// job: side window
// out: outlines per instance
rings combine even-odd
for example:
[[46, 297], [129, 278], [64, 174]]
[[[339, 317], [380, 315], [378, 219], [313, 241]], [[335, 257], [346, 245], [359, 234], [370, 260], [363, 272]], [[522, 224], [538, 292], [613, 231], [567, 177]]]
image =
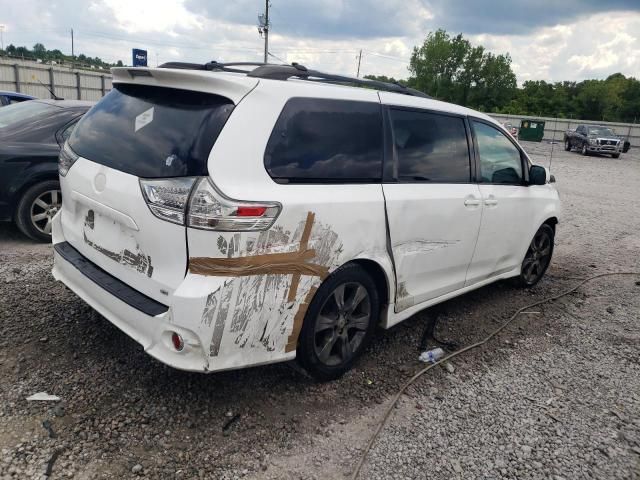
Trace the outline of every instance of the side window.
[[464, 123], [462, 118], [433, 113], [392, 109], [390, 113], [391, 117], [397, 161], [397, 178], [401, 181], [425, 181], [449, 183], [462, 183], [470, 181], [470, 170], [469, 151]]
[[473, 121], [474, 129], [480, 157], [480, 177], [482, 182], [498, 184], [517, 184], [521, 183], [523, 179], [522, 164], [520, 152], [508, 138], [501, 132], [497, 129], [484, 123]]
[[264, 158], [266, 170], [276, 182], [377, 182], [381, 180], [382, 170], [382, 155], [383, 137], [381, 108], [380, 103], [307, 98], [293, 98], [288, 101], [276, 123], [267, 145]]

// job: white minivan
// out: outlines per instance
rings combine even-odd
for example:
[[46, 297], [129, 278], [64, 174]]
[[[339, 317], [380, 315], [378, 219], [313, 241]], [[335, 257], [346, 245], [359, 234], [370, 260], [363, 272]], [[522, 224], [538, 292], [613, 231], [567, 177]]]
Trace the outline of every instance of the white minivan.
[[114, 68], [113, 90], [85, 115], [62, 150], [59, 165], [63, 204], [53, 223], [54, 276], [163, 363], [180, 369], [209, 372], [297, 359], [316, 379], [334, 379], [348, 370], [367, 345], [376, 326], [387, 328], [428, 307], [500, 279], [516, 277], [524, 287], [538, 283], [550, 263], [560, 208], [559, 196], [546, 169], [532, 164], [524, 151], [501, 125], [483, 113], [439, 101], [403, 86], [321, 73], [299, 65], [211, 64], [173, 63], [157, 68]]

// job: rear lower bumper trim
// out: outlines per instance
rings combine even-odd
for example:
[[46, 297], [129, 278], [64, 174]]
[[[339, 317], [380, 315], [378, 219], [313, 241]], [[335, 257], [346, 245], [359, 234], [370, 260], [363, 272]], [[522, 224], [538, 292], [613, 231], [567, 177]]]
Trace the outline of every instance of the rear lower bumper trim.
[[103, 270], [99, 267], [87, 259], [79, 252], [67, 242], [55, 243], [54, 248], [57, 253], [85, 276], [106, 291], [128, 305], [149, 316], [156, 316], [167, 312], [169, 307], [156, 301], [132, 288]]

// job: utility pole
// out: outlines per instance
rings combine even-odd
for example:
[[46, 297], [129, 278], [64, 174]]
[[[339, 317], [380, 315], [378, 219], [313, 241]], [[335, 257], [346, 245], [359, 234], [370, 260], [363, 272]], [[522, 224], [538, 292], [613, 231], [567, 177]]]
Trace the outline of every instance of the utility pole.
[[265, 44], [264, 45], [264, 63], [268, 63], [268, 44], [269, 22], [269, 0], [265, 0], [265, 24], [263, 28]]
[[265, 12], [258, 15], [258, 26], [257, 24], [258, 31], [261, 37], [264, 35], [264, 64], [268, 63], [268, 57], [269, 53], [268, 48], [268, 35], [270, 27], [269, 14], [270, 0], [265, 0]]
[[0, 25], [0, 49], [4, 51], [3, 33], [4, 31], [5, 25]]
[[71, 35], [71, 40], [72, 54], [72, 58], [73, 60], [75, 56], [74, 53], [74, 33], [72, 28], [70, 31]]
[[362, 56], [362, 48], [361, 50], [360, 48], [358, 57], [357, 74], [357, 78], [359, 78], [360, 68]]

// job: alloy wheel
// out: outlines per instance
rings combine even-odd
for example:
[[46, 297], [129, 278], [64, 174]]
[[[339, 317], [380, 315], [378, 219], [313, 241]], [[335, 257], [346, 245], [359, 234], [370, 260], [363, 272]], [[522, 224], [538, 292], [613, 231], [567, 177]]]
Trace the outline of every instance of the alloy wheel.
[[314, 349], [319, 361], [328, 366], [336, 366], [346, 363], [355, 355], [366, 335], [371, 319], [371, 301], [366, 288], [358, 282], [341, 283], [329, 296], [322, 306], [316, 319], [314, 331]]
[[51, 235], [52, 220], [55, 215], [61, 208], [61, 194], [60, 190], [49, 190], [40, 194], [33, 202], [30, 209], [30, 218], [33, 225], [38, 231], [47, 235]]
[[530, 285], [535, 284], [545, 272], [551, 260], [552, 248], [552, 239], [546, 231], [541, 229], [537, 232], [532, 241], [526, 255], [522, 265], [522, 276], [525, 282]]

